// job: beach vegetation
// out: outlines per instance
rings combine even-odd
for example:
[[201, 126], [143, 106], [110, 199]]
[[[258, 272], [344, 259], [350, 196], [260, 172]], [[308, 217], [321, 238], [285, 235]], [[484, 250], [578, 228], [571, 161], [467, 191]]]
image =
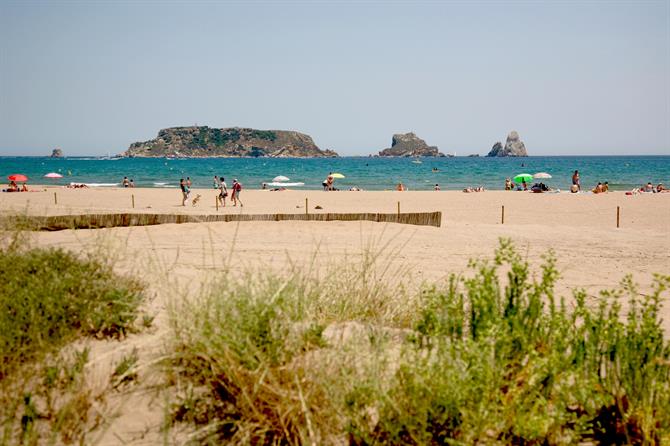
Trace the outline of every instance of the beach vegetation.
[[664, 444], [670, 440], [670, 344], [664, 336], [659, 314], [670, 278], [657, 275], [653, 291], [640, 295], [630, 277], [624, 277], [619, 288], [590, 297], [581, 289], [566, 297], [555, 292], [559, 273], [551, 253], [537, 269], [522, 258], [509, 240], [502, 240], [492, 259], [471, 261], [467, 274], [450, 276], [446, 281], [412, 289], [397, 271], [377, 265], [377, 256], [368, 253], [333, 273], [294, 267], [282, 275], [260, 270], [236, 277], [226, 274], [198, 298], [175, 303], [170, 311], [173, 334], [165, 369], [176, 396], [170, 407], [170, 423], [186, 423], [194, 427], [196, 441], [204, 443], [255, 444], [549, 444]]
[[[85, 337], [119, 339], [139, 328], [138, 309], [143, 297], [144, 287], [139, 281], [115, 274], [109, 261], [88, 256], [78, 256], [61, 249], [51, 248], [38, 249], [29, 247], [21, 231], [3, 238], [0, 250], [0, 408], [0, 444], [59, 444], [82, 443], [87, 433], [103, 421], [104, 415], [101, 407], [107, 389], [90, 386], [84, 369], [89, 360], [89, 349], [75, 346], [74, 342]], [[117, 379], [124, 382], [132, 377], [132, 365], [128, 360], [124, 372]]]

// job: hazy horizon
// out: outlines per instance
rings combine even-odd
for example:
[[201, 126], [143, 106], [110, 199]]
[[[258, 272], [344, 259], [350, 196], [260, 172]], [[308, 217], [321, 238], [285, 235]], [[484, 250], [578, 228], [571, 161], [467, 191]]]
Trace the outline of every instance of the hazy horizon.
[[444, 153], [485, 155], [496, 141], [504, 142], [509, 131], [518, 131], [531, 156], [608, 155], [670, 155], [670, 0], [631, 2], [390, 2], [308, 2], [134, 3], [22, 2], [0, 0], [0, 155], [44, 156], [57, 146], [68, 156], [119, 154], [133, 142], [153, 139], [161, 128], [194, 125], [294, 130], [309, 134], [321, 149], [332, 149], [344, 156], [365, 156], [390, 146], [393, 133], [413, 132]]

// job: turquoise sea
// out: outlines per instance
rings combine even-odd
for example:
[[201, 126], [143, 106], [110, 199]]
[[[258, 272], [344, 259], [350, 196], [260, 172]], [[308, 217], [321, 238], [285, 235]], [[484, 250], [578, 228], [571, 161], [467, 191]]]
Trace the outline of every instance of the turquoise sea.
[[[554, 178], [544, 181], [551, 186], [564, 190], [570, 188], [572, 172], [576, 169], [580, 171], [583, 189], [591, 188], [599, 181], [608, 181], [612, 190], [628, 190], [648, 182], [670, 184], [670, 156], [565, 156], [559, 157], [498, 158], [472, 157], [438, 158], [420, 158], [421, 164], [410, 158], [344, 157], [340, 158], [318, 159], [239, 158], [157, 159], [140, 158], [102, 159], [91, 157], [72, 157], [61, 159], [41, 157], [0, 157], [0, 175], [3, 179], [11, 174], [20, 173], [29, 176], [29, 183], [65, 185], [71, 182], [84, 183], [97, 187], [119, 186], [124, 176], [133, 179], [137, 187], [177, 187], [180, 178], [190, 177], [194, 187], [212, 187], [214, 175], [224, 176], [229, 185], [235, 177], [248, 189], [255, 189], [279, 175], [288, 176], [292, 181], [305, 183], [304, 189], [319, 189], [328, 172], [340, 172], [347, 178], [336, 180], [336, 188], [345, 189], [356, 186], [366, 190], [391, 190], [399, 182], [403, 182], [411, 190], [431, 190], [437, 182], [443, 190], [459, 190], [469, 186], [483, 186], [488, 189], [503, 189], [505, 178], [521, 173], [549, 172]], [[42, 177], [49, 172], [60, 172], [64, 177], [59, 180], [49, 180]]]

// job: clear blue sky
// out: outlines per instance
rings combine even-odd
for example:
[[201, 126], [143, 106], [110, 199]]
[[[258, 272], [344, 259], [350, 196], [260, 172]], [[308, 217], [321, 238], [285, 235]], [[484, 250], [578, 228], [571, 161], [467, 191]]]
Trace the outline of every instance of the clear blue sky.
[[156, 2], [0, 1], [0, 155], [44, 155], [58, 145], [69, 155], [119, 153], [132, 142], [154, 138], [159, 128], [197, 124], [218, 127], [238, 126], [265, 129], [292, 129], [310, 134], [321, 148], [331, 148], [343, 155], [365, 155], [390, 146], [392, 133], [412, 131], [444, 152], [485, 153], [511, 130], [518, 130], [531, 155], [606, 154], [670, 154], [670, 0], [623, 2], [618, 1], [414, 2]]

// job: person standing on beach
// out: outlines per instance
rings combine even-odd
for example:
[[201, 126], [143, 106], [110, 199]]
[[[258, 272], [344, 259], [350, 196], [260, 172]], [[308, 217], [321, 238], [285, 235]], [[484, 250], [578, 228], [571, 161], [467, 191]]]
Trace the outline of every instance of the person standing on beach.
[[577, 190], [581, 190], [580, 180], [580, 176], [578, 170], [575, 170], [572, 176], [572, 184], [577, 186]]
[[216, 175], [215, 174], [213, 184], [213, 188], [218, 190], [219, 188], [220, 190], [220, 181], [218, 176]]
[[441, 190], [439, 184], [435, 184], [434, 189], [435, 191], [439, 191]]
[[182, 206], [185, 206], [187, 201], [188, 201], [190, 193], [190, 189], [183, 178], [181, 179], [180, 180], [180, 186], [182, 193], [183, 197], [182, 202]]
[[225, 182], [225, 178], [221, 175], [219, 182], [219, 190], [220, 190], [219, 194], [217, 198], [224, 208], [226, 206], [225, 201], [225, 200], [228, 195], [228, 193], [227, 186]]
[[128, 176], [124, 176], [123, 182], [122, 183], [124, 188], [126, 188], [130, 186], [129, 181], [127, 177]]
[[191, 185], [191, 181], [190, 177], [187, 177], [186, 181], [186, 185], [189, 189], [190, 192]]
[[132, 179], [129, 180], [129, 186], [127, 187], [133, 188], [135, 187], [134, 180]]
[[238, 201], [239, 201], [240, 205], [240, 207], [243, 207], [243, 204], [240, 199], [240, 193], [242, 189], [242, 188], [241, 184], [236, 180], [238, 179], [234, 179], [232, 185], [232, 190], [231, 201], [233, 202], [233, 206], [236, 206]]

